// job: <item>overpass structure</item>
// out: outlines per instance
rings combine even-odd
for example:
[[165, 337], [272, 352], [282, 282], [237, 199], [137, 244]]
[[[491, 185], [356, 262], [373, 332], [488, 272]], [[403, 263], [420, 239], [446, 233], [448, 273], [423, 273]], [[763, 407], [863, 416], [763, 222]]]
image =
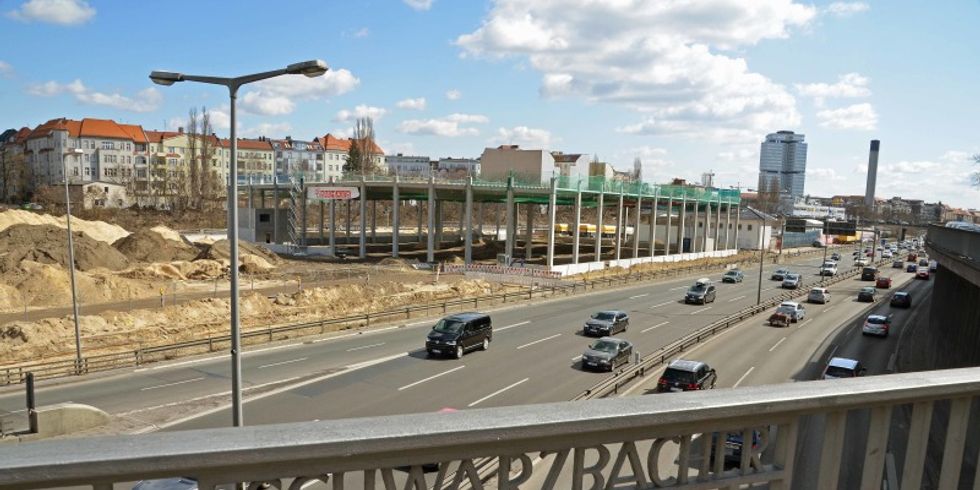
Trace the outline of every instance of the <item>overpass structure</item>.
[[[274, 221], [286, 213], [286, 233], [278, 233], [281, 224], [271, 223], [272, 233], [265, 236], [268, 241], [287, 244], [301, 251], [312, 242], [328, 246], [331, 252], [337, 248], [339, 224], [337, 205], [355, 203], [358, 208], [358, 257], [366, 258], [368, 236], [376, 236], [376, 216], [372, 215], [374, 202], [391, 202], [391, 256], [399, 257], [402, 242], [401, 209], [405, 201], [426, 202], [426, 215], [423, 220], [421, 205], [418, 209], [416, 237], [421, 240], [425, 221], [426, 259], [432, 263], [443, 235], [445, 208], [452, 203], [461, 205], [459, 228], [463, 243], [465, 264], [473, 263], [474, 235], [482, 237], [485, 204], [495, 204], [503, 210], [505, 250], [506, 257], [514, 257], [519, 237], [518, 221], [519, 205], [526, 211], [524, 234], [525, 258], [531, 258], [535, 215], [545, 212], [544, 226], [547, 243], [544, 266], [555, 269], [556, 212], [559, 206], [570, 209], [574, 218], [569, 227], [572, 242], [571, 265], [583, 264], [584, 249], [591, 249], [594, 263], [602, 260], [603, 232], [581, 233], [583, 209], [598, 209], [594, 231], [610, 224], [615, 228], [612, 247], [615, 265], [678, 259], [677, 255], [688, 253], [687, 259], [733, 252], [737, 245], [739, 192], [735, 190], [620, 182], [598, 177], [552, 177], [546, 182], [530, 181], [511, 176], [505, 181], [488, 181], [470, 178], [462, 180], [409, 178], [384, 175], [356, 175], [325, 183], [293, 182], [283, 185], [277, 182], [248, 182], [241, 188], [249, 196], [241, 225], [254, 227], [256, 210], [267, 210]], [[307, 225], [311, 202], [318, 206], [321, 224], [327, 222], [325, 244], [310, 236]], [[560, 271], [574, 273], [589, 269], [584, 266], [566, 267]], [[330, 196], [317, 203], [317, 194]], [[352, 229], [348, 211], [346, 231]], [[624, 231], [631, 226], [635, 232], [629, 235]], [[345, 192], [322, 192], [321, 189], [340, 191]], [[630, 259], [623, 257], [624, 248]]]
[[967, 230], [931, 225], [928, 229], [926, 239], [926, 249], [931, 259], [936, 260], [938, 264], [934, 287], [934, 294], [930, 316], [928, 337], [929, 351], [933, 353], [932, 368], [945, 368], [980, 365], [980, 233]]

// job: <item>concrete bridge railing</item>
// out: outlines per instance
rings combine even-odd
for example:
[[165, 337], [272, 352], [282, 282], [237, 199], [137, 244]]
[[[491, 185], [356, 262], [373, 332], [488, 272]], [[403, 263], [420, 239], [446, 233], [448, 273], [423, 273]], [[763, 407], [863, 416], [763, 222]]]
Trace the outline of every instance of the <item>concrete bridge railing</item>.
[[[975, 472], [976, 460], [964, 458], [964, 445], [973, 399], [980, 394], [980, 368], [961, 369], [623, 398], [383, 417], [0, 445], [0, 489], [90, 485], [104, 490], [119, 482], [180, 477], [196, 478], [201, 489], [242, 482], [250, 488], [302, 488], [319, 483], [318, 488], [521, 488], [555, 488], [557, 477], [571, 478], [571, 488], [731, 488], [756, 483], [768, 483], [770, 488], [789, 488], [800, 470], [812, 475], [817, 488], [836, 488], [842, 466], [861, 468], [861, 488], [879, 489], [885, 472], [887, 444], [901, 444], [907, 451], [893, 474], [900, 475], [901, 488], [921, 488], [928, 440], [939, 436], [943, 453], [938, 471], [938, 488], [961, 488]], [[912, 405], [907, 441], [890, 441], [888, 427], [894, 408]], [[868, 432], [862, 459], [841, 461], [846, 430]], [[825, 416], [823, 430], [803, 436], [802, 420], [811, 415]], [[801, 445], [819, 438], [819, 457], [799, 457]], [[933, 407], [949, 407], [948, 423], [941, 427], [932, 420]], [[847, 415], [859, 411], [867, 414], [858, 428]], [[740, 441], [754, 441], [743, 451]]]

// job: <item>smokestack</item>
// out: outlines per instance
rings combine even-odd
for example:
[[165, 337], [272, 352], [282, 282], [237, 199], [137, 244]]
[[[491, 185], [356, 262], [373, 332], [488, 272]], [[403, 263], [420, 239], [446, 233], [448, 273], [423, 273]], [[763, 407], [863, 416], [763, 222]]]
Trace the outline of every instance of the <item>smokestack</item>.
[[867, 176], [866, 190], [864, 202], [865, 206], [870, 208], [874, 206], [876, 179], [880, 141], [878, 140], [871, 140]]

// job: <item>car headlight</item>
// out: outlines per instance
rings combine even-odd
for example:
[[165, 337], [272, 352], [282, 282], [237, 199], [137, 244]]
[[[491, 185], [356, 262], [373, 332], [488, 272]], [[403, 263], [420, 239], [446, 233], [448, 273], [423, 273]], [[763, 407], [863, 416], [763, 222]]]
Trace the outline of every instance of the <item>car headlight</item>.
[[456, 343], [456, 341], [452, 340], [447, 340], [443, 342], [445, 343], [443, 344], [448, 345], [455, 345]]

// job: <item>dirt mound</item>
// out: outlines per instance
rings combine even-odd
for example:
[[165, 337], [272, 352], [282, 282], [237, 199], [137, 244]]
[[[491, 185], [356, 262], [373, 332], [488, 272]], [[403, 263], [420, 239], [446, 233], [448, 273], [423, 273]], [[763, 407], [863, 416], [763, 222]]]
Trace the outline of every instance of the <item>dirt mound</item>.
[[[92, 239], [110, 244], [130, 234], [124, 228], [101, 221], [89, 221], [72, 217], [72, 231], [83, 233]], [[56, 217], [51, 215], [36, 213], [24, 210], [13, 209], [0, 212], [0, 231], [19, 224], [30, 225], [47, 225], [66, 228], [66, 221], [64, 217]]]
[[[0, 271], [7, 273], [18, 269], [24, 260], [47, 264], [57, 264], [67, 268], [68, 260], [67, 238], [65, 230], [53, 225], [31, 225], [19, 224], [7, 228], [0, 233]], [[102, 268], [113, 270], [121, 270], [129, 266], [129, 261], [125, 256], [105, 242], [95, 240], [80, 232], [75, 232], [74, 237], [74, 252], [75, 264], [79, 270], [86, 271]]]
[[390, 257], [382, 260], [377, 264], [389, 268], [396, 268], [402, 270], [414, 270], [410, 263], [404, 259]]
[[256, 274], [271, 271], [276, 267], [260, 255], [252, 254], [244, 254], [240, 260], [241, 262], [240, 271], [249, 274]]
[[180, 260], [192, 260], [200, 253], [197, 249], [180, 241], [169, 240], [159, 233], [151, 230], [140, 230], [125, 237], [114, 243], [113, 247], [123, 254], [133, 262], [170, 262]]
[[154, 227], [150, 228], [150, 230], [159, 234], [165, 239], [183, 243], [186, 243], [180, 233], [166, 226], [159, 225]]
[[[224, 260], [230, 260], [229, 244], [227, 240], [219, 240], [210, 245], [206, 245], [202, 247], [197, 259]], [[251, 254], [260, 257], [272, 265], [277, 265], [281, 259], [274, 253], [263, 247], [240, 241], [239, 243], [240, 251], [240, 255]]]
[[[0, 291], [4, 296], [4, 300], [0, 302], [0, 310], [23, 309], [24, 303], [37, 307], [61, 307], [70, 305], [71, 295], [69, 273], [67, 269], [58, 265], [45, 264], [24, 260], [15, 271], [3, 273], [2, 279], [5, 284], [0, 285]], [[75, 272], [79, 299], [82, 305], [110, 301], [122, 301], [133, 298], [146, 297], [151, 295], [157, 290], [151, 284], [111, 272]]]

